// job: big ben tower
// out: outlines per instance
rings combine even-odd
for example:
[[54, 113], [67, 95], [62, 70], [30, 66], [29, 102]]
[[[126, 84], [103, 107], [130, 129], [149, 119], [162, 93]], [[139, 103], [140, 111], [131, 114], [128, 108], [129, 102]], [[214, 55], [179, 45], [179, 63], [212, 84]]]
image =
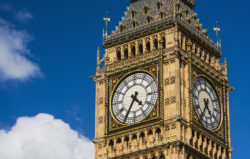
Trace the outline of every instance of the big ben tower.
[[[222, 55], [219, 42], [215, 43], [208, 37], [207, 31], [203, 29], [194, 10], [195, 5], [194, 0], [130, 0], [130, 6], [115, 31], [111, 35], [105, 34], [104, 43], [105, 53], [102, 59], [98, 48], [96, 75], [92, 77], [96, 83], [96, 105], [95, 140], [95, 159], [231, 159], [230, 119], [229, 114], [229, 93], [233, 88], [228, 85], [227, 70], [227, 63], [221, 64], [219, 62]], [[217, 26], [214, 31], [220, 31]], [[110, 19], [105, 18], [107, 23]]]

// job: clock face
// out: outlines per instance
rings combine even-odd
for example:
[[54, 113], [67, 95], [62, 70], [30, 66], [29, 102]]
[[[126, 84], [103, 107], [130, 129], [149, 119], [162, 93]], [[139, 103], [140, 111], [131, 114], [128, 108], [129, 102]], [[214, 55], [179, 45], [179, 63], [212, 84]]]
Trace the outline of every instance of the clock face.
[[193, 94], [193, 100], [196, 112], [201, 121], [207, 129], [212, 130], [214, 130], [218, 128], [220, 124], [221, 120], [221, 110], [218, 97], [212, 85], [204, 78], [197, 78], [194, 83]]
[[124, 124], [132, 124], [137, 123], [141, 121], [147, 117], [151, 112], [156, 104], [158, 92], [157, 94], [157, 85], [155, 81], [149, 74], [140, 72], [141, 73], [135, 73], [130, 75], [123, 80], [117, 87], [113, 95], [112, 100], [112, 105], [111, 105], [113, 113], [117, 120]]

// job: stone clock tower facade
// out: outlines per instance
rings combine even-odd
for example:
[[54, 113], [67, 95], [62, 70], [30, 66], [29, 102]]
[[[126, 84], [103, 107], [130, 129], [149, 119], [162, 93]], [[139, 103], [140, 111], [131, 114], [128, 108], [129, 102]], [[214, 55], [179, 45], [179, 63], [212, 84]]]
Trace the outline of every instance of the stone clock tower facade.
[[230, 119], [229, 114], [229, 93], [233, 88], [228, 85], [226, 60], [222, 66], [219, 62], [221, 57], [220, 44], [212, 41], [208, 36], [207, 30], [203, 29], [194, 10], [195, 5], [193, 0], [130, 0], [130, 6], [115, 31], [104, 40], [105, 55], [100, 60], [100, 52], [98, 48], [96, 75], [92, 77], [96, 83], [96, 121], [94, 142], [96, 159], [217, 159], [231, 159]]

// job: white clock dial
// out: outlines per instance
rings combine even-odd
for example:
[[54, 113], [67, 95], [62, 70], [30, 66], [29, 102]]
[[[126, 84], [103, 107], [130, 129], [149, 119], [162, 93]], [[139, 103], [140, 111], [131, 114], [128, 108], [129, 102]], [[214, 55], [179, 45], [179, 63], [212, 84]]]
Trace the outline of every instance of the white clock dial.
[[204, 78], [197, 78], [194, 83], [193, 92], [193, 100], [196, 112], [199, 117], [201, 121], [207, 129], [212, 130], [213, 130], [217, 129], [220, 124], [221, 120], [221, 110], [218, 97], [214, 89], [210, 83]]
[[112, 100], [112, 105], [111, 105], [113, 113], [117, 120], [125, 124], [133, 124], [141, 121], [147, 117], [150, 114], [154, 107], [156, 103], [157, 99], [157, 85], [155, 81], [149, 74], [140, 72], [141, 73], [135, 73], [125, 78], [117, 87], [113, 95]]

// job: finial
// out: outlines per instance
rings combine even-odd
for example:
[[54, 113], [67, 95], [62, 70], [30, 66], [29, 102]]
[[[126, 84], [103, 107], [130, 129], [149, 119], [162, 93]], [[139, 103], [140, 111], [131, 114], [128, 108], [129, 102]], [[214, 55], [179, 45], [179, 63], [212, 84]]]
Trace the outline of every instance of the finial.
[[217, 49], [221, 48], [220, 47], [219, 38], [219, 32], [222, 30], [219, 28], [218, 21], [216, 21], [216, 27], [214, 27], [214, 31], [216, 32], [217, 44]]
[[108, 12], [106, 12], [106, 17], [102, 19], [106, 22], [106, 31], [104, 35], [103, 33], [103, 37], [105, 37], [107, 41], [108, 37], [108, 22], [112, 21], [110, 20], [112, 19], [108, 18]]
[[227, 61], [225, 57], [224, 62], [224, 73], [227, 77], [228, 74], [227, 67]]
[[98, 46], [97, 51], [97, 70], [100, 70], [100, 50]]

